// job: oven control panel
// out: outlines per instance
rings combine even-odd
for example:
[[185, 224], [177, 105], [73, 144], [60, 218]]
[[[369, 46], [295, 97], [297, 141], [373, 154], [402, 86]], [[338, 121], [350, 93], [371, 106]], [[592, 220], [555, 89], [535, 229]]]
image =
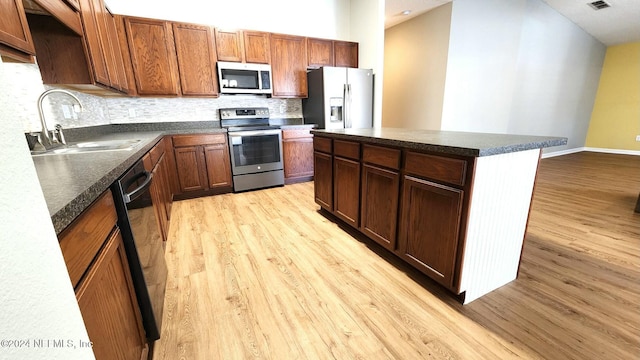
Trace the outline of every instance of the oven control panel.
[[221, 120], [236, 119], [252, 119], [269, 118], [269, 109], [265, 107], [260, 107], [256, 108], [223, 108], [219, 109], [220, 118]]

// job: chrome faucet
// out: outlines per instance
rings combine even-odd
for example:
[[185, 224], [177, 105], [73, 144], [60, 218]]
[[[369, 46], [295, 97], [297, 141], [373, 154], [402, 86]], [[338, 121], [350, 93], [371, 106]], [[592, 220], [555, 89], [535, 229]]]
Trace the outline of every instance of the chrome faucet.
[[42, 127], [41, 133], [43, 138], [42, 141], [46, 140], [46, 144], [41, 145], [47, 146], [59, 142], [66, 144], [66, 142], [62, 133], [62, 126], [58, 124], [55, 130], [49, 130], [46, 123], [43, 108], [43, 101], [46, 96], [52, 93], [63, 93], [68, 95], [75, 99], [79, 106], [82, 112], [83, 107], [81, 102], [75, 95], [68, 91], [60, 89], [50, 89], [45, 91], [39, 96], [38, 101], [38, 109]]

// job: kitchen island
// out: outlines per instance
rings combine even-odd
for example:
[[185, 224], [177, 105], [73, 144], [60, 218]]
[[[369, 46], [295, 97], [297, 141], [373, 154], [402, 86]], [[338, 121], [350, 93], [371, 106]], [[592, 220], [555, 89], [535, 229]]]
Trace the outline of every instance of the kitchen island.
[[567, 138], [384, 128], [365, 129], [312, 130], [314, 137], [315, 201], [325, 210], [372, 239], [460, 297], [465, 305], [517, 278], [537, 169], [542, 148], [567, 144]]

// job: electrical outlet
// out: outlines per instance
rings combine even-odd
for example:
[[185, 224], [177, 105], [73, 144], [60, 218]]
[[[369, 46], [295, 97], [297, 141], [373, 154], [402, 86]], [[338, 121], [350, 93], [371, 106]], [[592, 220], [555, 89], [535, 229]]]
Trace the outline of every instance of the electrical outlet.
[[136, 112], [134, 108], [130, 108], [129, 111], [129, 117], [134, 118], [136, 117]]
[[635, 142], [640, 142], [640, 135], [637, 135], [635, 140], [637, 141]]

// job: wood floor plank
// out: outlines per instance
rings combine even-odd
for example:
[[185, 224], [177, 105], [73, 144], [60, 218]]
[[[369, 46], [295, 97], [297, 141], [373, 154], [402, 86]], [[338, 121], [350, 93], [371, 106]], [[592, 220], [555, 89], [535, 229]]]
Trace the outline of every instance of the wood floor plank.
[[632, 212], [640, 189], [640, 158], [622, 155], [582, 153], [541, 160], [519, 276], [517, 280], [463, 307], [453, 295], [373, 242], [326, 215], [313, 201], [313, 182], [238, 194], [228, 194], [175, 202], [166, 255], [169, 271], [162, 336], [155, 346], [154, 359], [570, 359], [640, 359], [640, 215]]

